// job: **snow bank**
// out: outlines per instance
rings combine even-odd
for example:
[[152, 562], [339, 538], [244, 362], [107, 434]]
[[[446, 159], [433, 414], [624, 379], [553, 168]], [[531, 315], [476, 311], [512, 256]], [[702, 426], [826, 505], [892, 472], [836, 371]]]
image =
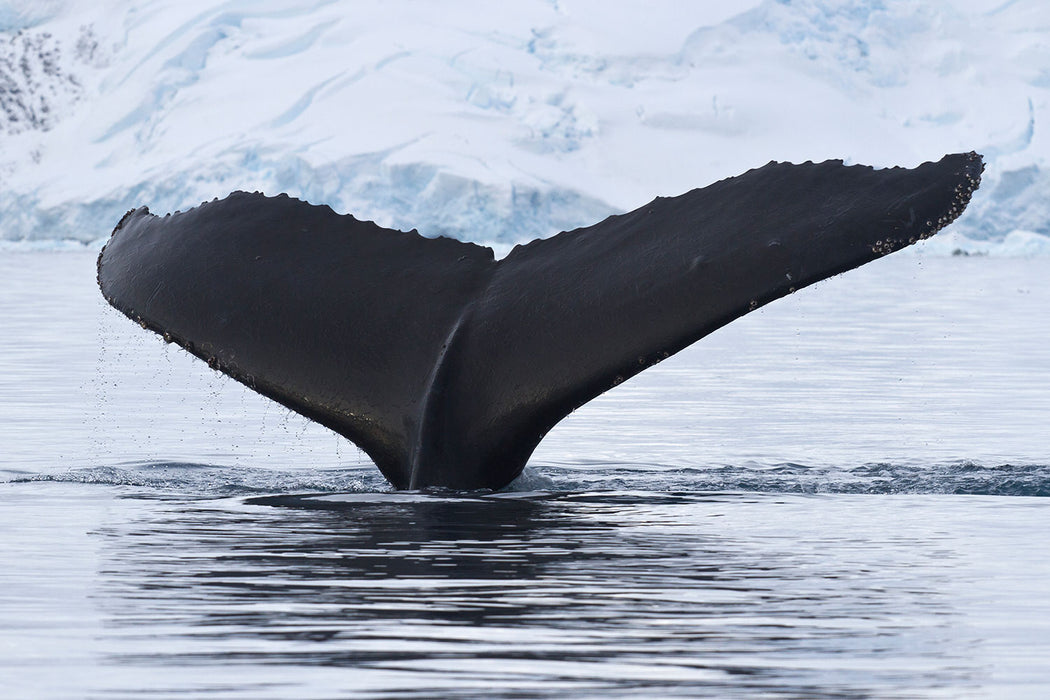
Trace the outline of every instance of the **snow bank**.
[[284, 192], [390, 226], [504, 245], [564, 230], [776, 160], [800, 161], [839, 158], [881, 166], [912, 165], [955, 151], [977, 150], [987, 156], [986, 182], [952, 232], [973, 244], [930, 243], [927, 252], [962, 250], [1043, 252], [1042, 239], [1050, 235], [1050, 145], [1044, 126], [1050, 113], [1050, 7], [1040, 0], [814, 0], [701, 3], [584, 0], [421, 3], [394, 0], [232, 1], [217, 5], [198, 1], [0, 2], [0, 238], [11, 241], [103, 240], [126, 209], [145, 204], [158, 213], [186, 208], [236, 189]]

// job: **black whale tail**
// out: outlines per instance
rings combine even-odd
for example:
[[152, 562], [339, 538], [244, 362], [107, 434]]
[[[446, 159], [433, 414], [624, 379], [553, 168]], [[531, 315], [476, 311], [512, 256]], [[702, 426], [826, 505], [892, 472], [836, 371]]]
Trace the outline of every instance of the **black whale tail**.
[[255, 390], [358, 443], [395, 487], [501, 488], [518, 475], [543, 435], [575, 408], [747, 312], [809, 284], [850, 269], [933, 235], [962, 213], [984, 170], [980, 155], [957, 154], [911, 169], [844, 166], [841, 161], [795, 165], [774, 163], [673, 198], [660, 198], [630, 213], [519, 247], [497, 262], [488, 247], [390, 230], [290, 198], [241, 193], [160, 219], [140, 208], [123, 217], [98, 259], [98, 281], [107, 300], [126, 315]]

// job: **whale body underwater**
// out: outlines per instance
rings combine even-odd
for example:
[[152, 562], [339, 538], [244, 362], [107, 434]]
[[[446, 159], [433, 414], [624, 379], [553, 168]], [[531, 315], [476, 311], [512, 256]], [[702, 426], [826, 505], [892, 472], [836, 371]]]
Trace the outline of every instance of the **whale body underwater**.
[[579, 406], [744, 314], [803, 287], [861, 265], [935, 234], [960, 216], [981, 179], [983, 159], [972, 151], [906, 168], [877, 169], [835, 161], [799, 164], [773, 163], [675, 197], [659, 198], [629, 213], [517, 247], [498, 261], [489, 247], [392, 230], [288, 197], [237, 192], [184, 212], [157, 217], [143, 207], [126, 213], [98, 257], [98, 282], [105, 299], [124, 314], [245, 385], [357, 443], [395, 488], [500, 489], [518, 476], [545, 433]]

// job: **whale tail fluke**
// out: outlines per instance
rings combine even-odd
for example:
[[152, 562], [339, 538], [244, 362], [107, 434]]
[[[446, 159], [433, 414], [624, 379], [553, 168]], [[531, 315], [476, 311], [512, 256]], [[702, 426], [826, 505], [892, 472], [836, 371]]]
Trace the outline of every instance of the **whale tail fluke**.
[[569, 411], [751, 310], [812, 283], [863, 264], [936, 233], [962, 213], [984, 169], [979, 154], [956, 154], [912, 169], [876, 169], [833, 161], [795, 165], [774, 163], [673, 198], [660, 198], [630, 213], [518, 247], [498, 262], [488, 247], [390, 230], [290, 198], [240, 192], [182, 213], [157, 218], [144, 208], [126, 214], [98, 258], [98, 280], [106, 299], [126, 315], [255, 390], [358, 443], [395, 487], [500, 488], [515, 478], [542, 437]]

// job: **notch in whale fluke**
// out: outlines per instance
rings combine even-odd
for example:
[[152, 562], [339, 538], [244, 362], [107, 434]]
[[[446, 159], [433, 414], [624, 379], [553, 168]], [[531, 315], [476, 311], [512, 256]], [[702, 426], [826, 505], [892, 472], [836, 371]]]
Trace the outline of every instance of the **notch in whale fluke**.
[[980, 181], [982, 158], [973, 153], [952, 155], [911, 169], [844, 166], [841, 161], [795, 165], [775, 162], [674, 198], [660, 198], [634, 211], [523, 246], [497, 262], [488, 247], [390, 230], [293, 199], [238, 192], [186, 212], [157, 218], [142, 207], [124, 216], [98, 258], [98, 281], [105, 298], [126, 315], [255, 390], [358, 443], [395, 487], [501, 488], [518, 475], [541, 438], [568, 413], [617, 384], [765, 303], [933, 235], [960, 215]]

